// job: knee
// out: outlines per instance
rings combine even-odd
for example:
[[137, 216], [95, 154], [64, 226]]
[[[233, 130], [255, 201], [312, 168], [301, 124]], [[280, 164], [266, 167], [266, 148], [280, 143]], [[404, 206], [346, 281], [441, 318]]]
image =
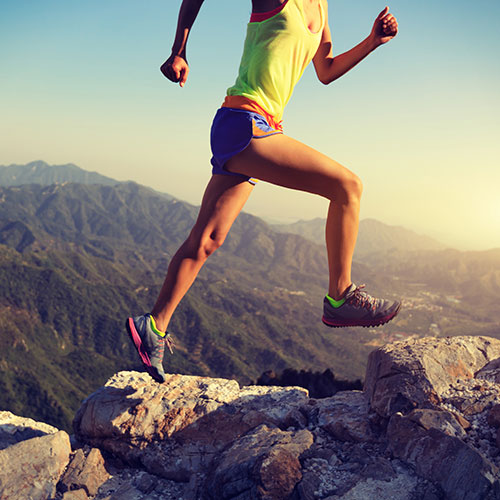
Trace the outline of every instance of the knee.
[[212, 254], [219, 248], [221, 247], [225, 239], [225, 235], [221, 235], [215, 232], [208, 235], [202, 240], [201, 245], [199, 250], [206, 259]]
[[359, 203], [363, 192], [363, 185], [361, 179], [356, 174], [349, 172], [350, 173], [340, 180], [342, 181], [336, 183], [332, 193], [331, 200], [337, 203], [344, 204]]
[[352, 196], [358, 200], [360, 200], [362, 195], [363, 189], [363, 184], [361, 180], [357, 175], [353, 174], [352, 173], [352, 177], [349, 182], [349, 191], [351, 195]]
[[191, 250], [197, 260], [204, 261], [218, 249], [223, 243], [225, 239], [225, 235], [221, 235], [215, 231], [209, 234], [202, 234], [200, 237], [193, 233], [189, 239], [189, 245], [191, 248]]

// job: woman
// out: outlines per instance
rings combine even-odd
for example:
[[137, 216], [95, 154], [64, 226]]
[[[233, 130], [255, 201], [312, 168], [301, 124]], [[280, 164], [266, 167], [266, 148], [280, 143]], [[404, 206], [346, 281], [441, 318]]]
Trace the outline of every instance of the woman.
[[[172, 341], [166, 330], [173, 312], [193, 282], [207, 258], [221, 245], [253, 189], [257, 179], [293, 189], [310, 192], [327, 198], [330, 202], [326, 224], [326, 241], [329, 269], [329, 289], [324, 301], [322, 321], [328, 326], [378, 326], [392, 319], [399, 311], [400, 303], [373, 298], [351, 282], [351, 265], [358, 230], [360, 201], [362, 186], [359, 178], [337, 162], [284, 134], [281, 125], [283, 110], [306, 66], [312, 61], [319, 80], [326, 85], [343, 75], [375, 49], [391, 40], [397, 33], [398, 23], [387, 7], [378, 15], [368, 37], [349, 51], [334, 57], [328, 19], [327, 0], [252, 0], [252, 11], [238, 76], [234, 85], [228, 89], [226, 99], [214, 118], [211, 134], [212, 160], [212, 176], [205, 191], [197, 220], [189, 236], [173, 257], [157, 301], [151, 313], [127, 319], [126, 325], [145, 367], [155, 380], [164, 382], [164, 373], [162, 364], [164, 343], [171, 349]], [[189, 72], [186, 56], [186, 45], [190, 31], [204, 0], [183, 0], [179, 14], [177, 29], [171, 55], [161, 67], [162, 73], [170, 80], [184, 86]]]

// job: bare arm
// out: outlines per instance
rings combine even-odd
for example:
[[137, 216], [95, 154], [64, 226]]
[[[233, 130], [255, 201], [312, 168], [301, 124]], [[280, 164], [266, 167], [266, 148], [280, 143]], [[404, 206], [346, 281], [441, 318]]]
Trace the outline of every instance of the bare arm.
[[164, 62], [160, 68], [165, 77], [183, 87], [187, 79], [189, 68], [186, 57], [186, 47], [188, 38], [191, 28], [195, 21], [204, 0], [183, 0], [179, 13], [176, 33], [170, 57]]
[[[388, 42], [397, 34], [398, 28], [397, 22], [394, 16], [390, 14], [387, 6], [377, 17], [375, 21], [371, 32], [369, 36], [357, 45], [348, 51], [335, 57], [333, 56], [332, 41], [327, 18], [324, 29], [321, 42], [313, 61], [318, 78], [323, 84], [328, 84], [345, 74], [379, 46]], [[326, 0], [322, 0], [326, 17], [327, 15], [327, 4]]]

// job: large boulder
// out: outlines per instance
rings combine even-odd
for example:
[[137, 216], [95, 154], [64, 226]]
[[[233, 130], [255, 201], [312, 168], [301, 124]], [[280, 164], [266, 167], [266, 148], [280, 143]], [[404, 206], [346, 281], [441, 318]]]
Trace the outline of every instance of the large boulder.
[[307, 402], [308, 398], [306, 389], [250, 386], [241, 388], [236, 381], [203, 377], [176, 375], [167, 375], [164, 384], [157, 384], [146, 374], [135, 372], [120, 372], [113, 377], [101, 388], [84, 401], [75, 418], [74, 425], [76, 436], [82, 441], [110, 452], [129, 463], [139, 463], [148, 471], [159, 476], [177, 481], [189, 481], [192, 475], [207, 468], [221, 451], [251, 430], [263, 424], [273, 427], [286, 427], [291, 412]]
[[370, 408], [386, 419], [397, 412], [408, 412], [415, 408], [437, 408], [441, 402], [441, 394], [447, 390], [450, 384], [459, 379], [471, 378], [488, 363], [500, 357], [500, 340], [491, 338], [469, 336], [471, 337], [426, 338], [388, 344], [370, 353], [366, 370], [364, 391], [370, 403]]
[[312, 416], [310, 413], [310, 419], [336, 439], [341, 441], [364, 442], [370, 441], [374, 439], [374, 434], [370, 426], [369, 407], [361, 391], [341, 391], [331, 397], [318, 400], [312, 408]]
[[[420, 423], [422, 415], [415, 417], [415, 410], [407, 416], [396, 414], [391, 417], [387, 431], [387, 435], [389, 447], [394, 456], [401, 459], [415, 467], [417, 474], [440, 486], [445, 494], [446, 499], [453, 500], [492, 500], [500, 498], [499, 471], [475, 449], [454, 435], [454, 431], [449, 428], [443, 430], [434, 425], [425, 426]], [[431, 424], [430, 418], [427, 424]]]
[[92, 497], [96, 495], [99, 488], [110, 476], [105, 466], [105, 462], [100, 450], [97, 448], [87, 449], [79, 448], [73, 455], [59, 483], [58, 489], [63, 492], [77, 490], [84, 490], [86, 494]]
[[[60, 492], [93, 495], [102, 481], [97, 498], [144, 500], [158, 498], [295, 500], [383, 498], [441, 500], [500, 500], [500, 452], [499, 379], [500, 340], [481, 337], [458, 337], [442, 339], [428, 338], [390, 344], [370, 353], [364, 391], [342, 391], [329, 398], [311, 399], [305, 389], [290, 387], [241, 387], [232, 380], [169, 374], [164, 384], [157, 384], [146, 373], [120, 372], [84, 401], [74, 420], [76, 438], [90, 447], [75, 454], [60, 484]], [[99, 455], [95, 448], [103, 449], [124, 461], [128, 470], [140, 470], [136, 474], [120, 473], [108, 479]], [[101, 469], [100, 479], [92, 482], [92, 464]]]
[[487, 423], [489, 419], [494, 424], [494, 404], [500, 396], [500, 388], [496, 382], [500, 353], [500, 340], [482, 337], [455, 337], [445, 339], [427, 338], [389, 344], [371, 353], [368, 362], [364, 391], [371, 408], [379, 417], [388, 422], [385, 438], [389, 449], [393, 456], [414, 467], [418, 475], [437, 485], [450, 500], [476, 500], [500, 498], [499, 468], [492, 462], [498, 462], [498, 454], [495, 450], [494, 431]]
[[294, 431], [286, 431], [262, 425], [235, 441], [231, 447], [222, 453], [213, 470], [208, 476], [206, 495], [210, 498], [216, 500], [252, 500], [263, 498], [270, 500], [278, 500], [288, 498], [292, 493], [296, 485], [302, 479], [300, 456], [304, 451], [310, 448], [313, 443], [314, 438], [312, 433], [306, 430]]
[[19, 442], [35, 437], [45, 436], [44, 435], [57, 433], [60, 430], [45, 423], [36, 421], [30, 418], [22, 417], [16, 415], [8, 411], [0, 411], [0, 450]]
[[58, 432], [28, 439], [12, 445], [0, 451], [0, 498], [12, 500], [45, 500], [55, 495], [57, 483], [68, 462], [71, 450], [69, 435], [63, 431]]

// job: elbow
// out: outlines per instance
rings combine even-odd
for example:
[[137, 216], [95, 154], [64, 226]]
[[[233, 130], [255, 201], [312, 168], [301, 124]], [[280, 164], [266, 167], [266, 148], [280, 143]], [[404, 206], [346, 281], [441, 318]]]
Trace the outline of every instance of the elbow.
[[323, 77], [318, 77], [319, 81], [324, 85], [325, 85], [325, 86], [330, 84], [332, 80], [331, 80], [327, 78], [322, 76]]
[[317, 66], [316, 70], [317, 76], [320, 82], [324, 85], [328, 85], [334, 81], [337, 77], [336, 72], [335, 72], [332, 64], [333, 60], [325, 61], [325, 63]]
[[318, 75], [318, 78], [321, 83], [326, 86], [333, 82], [336, 79], [334, 78], [333, 78], [328, 75]]

